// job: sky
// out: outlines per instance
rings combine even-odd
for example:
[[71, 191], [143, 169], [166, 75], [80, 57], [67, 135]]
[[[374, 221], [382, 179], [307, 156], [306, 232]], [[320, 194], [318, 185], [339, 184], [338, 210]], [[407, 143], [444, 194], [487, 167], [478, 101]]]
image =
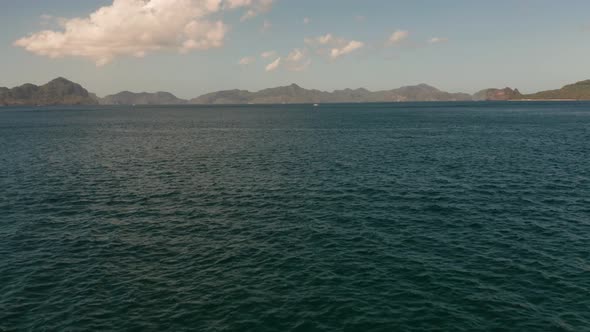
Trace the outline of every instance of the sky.
[[426, 83], [447, 91], [472, 93], [485, 88], [510, 86], [526, 93], [555, 88], [590, 77], [590, 1], [578, 0], [252, 0], [0, 0], [0, 86], [10, 87], [26, 83], [42, 84], [60, 76], [75, 81], [101, 96], [127, 90], [138, 92], [169, 91], [183, 98], [192, 98], [208, 92], [234, 88], [253, 90], [296, 83], [306, 88], [328, 90], [363, 87], [372, 90], [385, 90], [413, 84]]

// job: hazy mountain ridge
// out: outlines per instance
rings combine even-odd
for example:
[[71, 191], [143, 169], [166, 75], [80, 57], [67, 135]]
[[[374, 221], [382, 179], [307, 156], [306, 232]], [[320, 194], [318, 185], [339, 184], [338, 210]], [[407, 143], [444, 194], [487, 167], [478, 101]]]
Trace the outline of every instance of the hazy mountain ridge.
[[99, 103], [89, 92], [80, 85], [60, 77], [40, 86], [28, 83], [14, 88], [0, 88], [0, 105], [8, 106], [19, 105], [95, 105]]
[[148, 92], [137, 93], [126, 91], [100, 98], [89, 92], [80, 85], [60, 77], [44, 85], [25, 84], [11, 89], [0, 86], [0, 106], [23, 105], [168, 105], [195, 104], [260, 104], [327, 103], [395, 102], [476, 101], [543, 100], [590, 100], [590, 80], [582, 81], [567, 85], [560, 89], [544, 91], [532, 94], [521, 94], [519, 90], [510, 88], [498, 89], [493, 88], [482, 90], [472, 95], [465, 93], [451, 93], [440, 90], [427, 84], [423, 84], [373, 92], [363, 88], [337, 90], [330, 92], [303, 88], [295, 84], [291, 85], [265, 89], [255, 92], [244, 90], [226, 90], [209, 93], [190, 100], [181, 99], [168, 92], [146, 93]]
[[192, 104], [269, 104], [292, 103], [332, 103], [367, 102], [391, 102], [414, 101], [463, 101], [472, 100], [471, 95], [463, 93], [450, 93], [439, 90], [431, 86], [424, 84], [402, 87], [397, 89], [372, 92], [363, 88], [352, 90], [353, 89], [336, 90], [332, 92], [305, 89], [295, 84], [291, 85], [261, 90], [257, 92], [253, 92], [242, 90], [229, 90], [210, 93], [188, 101]]
[[405, 86], [397, 89], [375, 92], [371, 94], [371, 102], [400, 102], [423, 101], [468, 101], [472, 100], [472, 96], [465, 93], [453, 93], [445, 92], [426, 84], [421, 84], [413, 86]]
[[518, 89], [504, 88], [506, 89], [486, 89], [474, 94], [473, 99], [476, 100], [554, 100], [590, 100], [590, 80], [586, 80], [567, 85], [559, 89], [543, 91], [531, 94], [521, 94]]
[[559, 100], [557, 99], [566, 100], [590, 100], [590, 80], [585, 80], [572, 84], [566, 85], [560, 89], [543, 91], [528, 95], [524, 95], [523, 99], [538, 100]]
[[519, 91], [518, 89], [512, 89], [508, 87], [502, 89], [494, 89], [496, 88], [482, 90], [478, 92], [473, 95], [473, 100], [478, 101], [498, 101], [515, 100], [522, 99], [523, 95]]
[[99, 99], [100, 104], [107, 105], [165, 105], [184, 104], [188, 101], [178, 98], [174, 95], [168, 92], [146, 93], [148, 92], [135, 93], [128, 91], [124, 91], [119, 93], [107, 96]]

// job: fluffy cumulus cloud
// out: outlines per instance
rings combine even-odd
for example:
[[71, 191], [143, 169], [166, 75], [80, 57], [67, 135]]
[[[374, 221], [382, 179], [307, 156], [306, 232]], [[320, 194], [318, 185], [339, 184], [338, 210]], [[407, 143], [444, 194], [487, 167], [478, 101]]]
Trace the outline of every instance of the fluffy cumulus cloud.
[[281, 58], [279, 57], [274, 61], [266, 66], [265, 70], [268, 72], [270, 72], [274, 71], [278, 69], [281, 63]]
[[[308, 49], [303, 49], [295, 48], [285, 56], [281, 56], [275, 51], [271, 51], [263, 52], [260, 56], [264, 59], [273, 59], [275, 60], [269, 63], [265, 66], [265, 72], [272, 72], [281, 69], [296, 72], [304, 71], [311, 65], [312, 61], [308, 54]], [[257, 57], [245, 57], [239, 60], [238, 64], [244, 66], [251, 65], [257, 61]]]
[[364, 43], [357, 41], [352, 40], [342, 47], [338, 48], [335, 48], [331, 49], [330, 56], [333, 58], [337, 58], [343, 55], [349, 54], [350, 53], [363, 47]]
[[[276, 71], [280, 68], [290, 71], [298, 72], [306, 70], [311, 64], [311, 59], [309, 58], [307, 50], [296, 48], [289, 53], [286, 57], [279, 57], [265, 67], [265, 70], [268, 72]], [[269, 51], [262, 54], [263, 57], [267, 58], [272, 57], [276, 57], [277, 53], [273, 51]]]
[[320, 36], [313, 38], [305, 38], [304, 40], [307, 45], [316, 49], [319, 54], [328, 55], [330, 58], [335, 59], [340, 57], [351, 53], [364, 47], [365, 46], [363, 42], [341, 38], [336, 37], [328, 33], [328, 34]]
[[401, 43], [409, 37], [409, 32], [405, 30], [395, 30], [391, 35], [388, 40], [388, 44], [393, 45]]
[[287, 59], [292, 61], [294, 62], [298, 62], [302, 60], [305, 56], [304, 51], [303, 51], [299, 49], [295, 49], [288, 55]]
[[292, 71], [300, 72], [301, 71], [305, 71], [311, 64], [311, 60], [307, 54], [307, 50], [295, 49], [289, 53], [285, 60], [285, 66], [287, 70]]
[[246, 11], [245, 17], [252, 17], [270, 9], [273, 0], [114, 0], [112, 4], [98, 9], [87, 17], [61, 20], [61, 31], [47, 30], [38, 32], [17, 40], [14, 44], [36, 54], [53, 58], [72, 56], [92, 59], [98, 65], [105, 65], [120, 56], [129, 56], [142, 57], [151, 52], [176, 50], [182, 52], [188, 52], [192, 50], [204, 50], [221, 47], [229, 28], [225, 23], [218, 19], [214, 19], [213, 15], [221, 11], [242, 8]]
[[320, 36], [313, 38], [305, 38], [304, 41], [307, 44], [311, 46], [326, 45], [330, 43], [335, 41], [335, 39], [332, 34], [328, 33], [328, 34]]

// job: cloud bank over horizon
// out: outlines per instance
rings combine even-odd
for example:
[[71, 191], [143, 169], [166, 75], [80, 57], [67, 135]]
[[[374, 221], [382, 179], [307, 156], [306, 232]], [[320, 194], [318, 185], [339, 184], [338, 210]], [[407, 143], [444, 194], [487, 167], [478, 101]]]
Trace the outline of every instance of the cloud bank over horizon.
[[15, 45], [35, 54], [52, 58], [79, 57], [91, 59], [99, 66], [107, 64], [121, 56], [143, 57], [148, 53], [160, 51], [176, 51], [184, 53], [196, 50], [207, 50], [223, 46], [229, 26], [214, 15], [225, 11], [243, 9], [247, 12], [241, 18], [245, 20], [270, 10], [274, 0], [114, 0], [111, 5], [102, 7], [84, 18], [61, 19], [59, 23], [63, 31], [46, 30], [40, 31], [15, 41]]

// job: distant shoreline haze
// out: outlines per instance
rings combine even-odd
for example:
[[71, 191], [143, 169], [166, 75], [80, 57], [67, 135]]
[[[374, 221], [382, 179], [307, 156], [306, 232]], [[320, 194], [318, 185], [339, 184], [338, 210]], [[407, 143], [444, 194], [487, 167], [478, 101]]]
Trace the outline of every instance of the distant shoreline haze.
[[422, 84], [381, 91], [370, 91], [364, 88], [337, 90], [331, 92], [305, 89], [295, 84], [252, 92], [245, 90], [227, 90], [209, 93], [192, 99], [181, 99], [168, 92], [140, 93], [125, 91], [101, 98], [85, 89], [81, 85], [60, 77], [44, 85], [39, 86], [29, 83], [13, 88], [0, 87], [0, 106], [9, 106], [88, 105], [175, 105], [190, 104], [201, 105], [224, 104], [283, 104], [323, 103], [414, 102], [467, 101], [484, 101], [569, 100], [590, 100], [590, 79], [565, 86], [560, 89], [544, 91], [531, 94], [521, 94], [518, 89], [506, 88], [502, 89], [492, 88], [483, 90], [474, 94], [445, 92], [426, 84]]

